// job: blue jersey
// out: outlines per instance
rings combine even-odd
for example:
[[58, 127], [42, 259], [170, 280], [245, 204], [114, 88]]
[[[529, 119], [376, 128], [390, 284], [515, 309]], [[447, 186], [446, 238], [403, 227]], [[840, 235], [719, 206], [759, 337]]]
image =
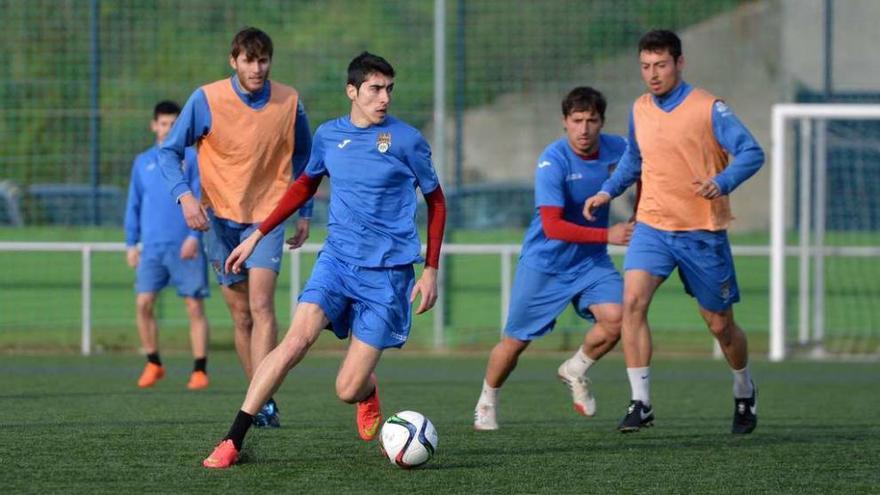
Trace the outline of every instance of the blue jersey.
[[391, 267], [421, 262], [420, 243], [415, 218], [417, 204], [416, 187], [420, 188], [423, 194], [429, 194], [440, 185], [432, 165], [430, 147], [418, 130], [389, 115], [382, 123], [364, 128], [356, 127], [347, 115], [322, 124], [315, 133], [311, 156], [305, 172], [311, 179], [329, 175], [331, 187], [329, 210], [328, 235], [323, 248], [330, 254], [351, 264], [364, 267]]
[[[724, 195], [730, 194], [740, 185], [759, 170], [764, 161], [764, 153], [760, 146], [748, 130], [724, 102], [719, 100], [713, 105], [712, 114], [713, 135], [722, 148], [733, 156], [733, 160], [721, 173], [712, 179]], [[613, 198], [621, 194], [632, 184], [638, 180], [641, 174], [642, 159], [639, 144], [636, 138], [634, 119], [631, 111], [629, 122], [629, 148], [625, 156], [621, 159], [618, 171], [603, 185], [602, 190]], [[652, 97], [657, 106], [665, 112], [670, 113], [683, 102], [694, 88], [683, 80], [676, 88], [666, 95]]]
[[[166, 181], [166, 191], [170, 190], [175, 200], [191, 190], [187, 185], [185, 179], [178, 171], [176, 167], [185, 147], [193, 146], [211, 131], [212, 120], [210, 108], [204, 92], [200, 87], [189, 98], [161, 147], [160, 156], [162, 171]], [[294, 152], [292, 158], [293, 178], [299, 177], [309, 158], [312, 138], [308, 118], [301, 101], [297, 105], [294, 133]], [[242, 101], [250, 107], [256, 110], [263, 108], [269, 101], [271, 96], [271, 82], [267, 81], [259, 92], [248, 93], [241, 88], [236, 76], [230, 78], [233, 89]], [[299, 210], [301, 218], [311, 218], [313, 202], [309, 201]]]
[[[126, 245], [130, 247], [140, 242], [146, 245], [171, 243], [179, 244], [188, 236], [200, 238], [202, 233], [188, 229], [181, 211], [174, 198], [168, 194], [167, 186], [160, 170], [159, 159], [159, 146], [153, 146], [135, 158], [132, 168], [124, 224]], [[198, 198], [200, 191], [198, 168], [195, 150], [191, 147], [185, 149], [185, 160], [178, 167], [188, 186]]]
[[587, 222], [582, 213], [584, 202], [599, 191], [602, 184], [606, 181], [626, 149], [626, 140], [620, 136], [600, 134], [598, 159], [584, 160], [572, 150], [566, 138], [562, 138], [549, 145], [539, 157], [535, 175], [535, 214], [525, 235], [520, 262], [534, 269], [547, 273], [565, 273], [578, 272], [589, 267], [591, 262], [590, 257], [607, 256], [607, 245], [603, 243], [594, 244], [578, 243], [548, 239], [544, 232], [539, 210], [541, 206], [563, 207], [563, 220], [585, 227], [608, 228], [608, 205], [595, 212], [595, 220]]

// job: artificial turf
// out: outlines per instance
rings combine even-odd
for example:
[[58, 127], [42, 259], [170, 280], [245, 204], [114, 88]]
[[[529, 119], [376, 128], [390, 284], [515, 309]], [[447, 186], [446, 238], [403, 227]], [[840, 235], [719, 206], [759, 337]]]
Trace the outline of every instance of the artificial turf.
[[329, 351], [310, 356], [290, 374], [276, 397], [282, 410], [282, 429], [250, 431], [240, 464], [226, 471], [208, 471], [199, 464], [226, 431], [245, 393], [245, 380], [232, 352], [215, 352], [209, 360], [211, 387], [195, 393], [184, 389], [191, 363], [185, 353], [164, 356], [169, 375], [152, 389], [139, 391], [135, 384], [143, 359], [133, 354], [106, 354], [87, 358], [66, 354], [3, 355], [0, 359], [0, 484], [4, 493], [694, 493], [876, 493], [880, 484], [880, 426], [876, 412], [880, 406], [880, 368], [870, 363], [814, 362], [752, 363], [759, 390], [759, 428], [750, 436], [734, 436], [729, 433], [732, 409], [730, 372], [720, 360], [660, 356], [655, 359], [652, 375], [656, 427], [625, 436], [613, 430], [627, 405], [629, 393], [621, 358], [614, 354], [591, 370], [599, 406], [597, 416], [588, 420], [573, 413], [567, 390], [555, 379], [555, 369], [564, 353], [526, 353], [500, 396], [499, 431], [475, 433], [470, 426], [485, 363], [485, 354], [440, 355], [403, 350], [386, 353], [378, 370], [384, 412], [413, 409], [431, 418], [440, 434], [437, 455], [423, 470], [400, 471], [381, 456], [376, 443], [363, 443], [355, 432], [353, 407], [337, 401], [332, 388], [341, 355]]

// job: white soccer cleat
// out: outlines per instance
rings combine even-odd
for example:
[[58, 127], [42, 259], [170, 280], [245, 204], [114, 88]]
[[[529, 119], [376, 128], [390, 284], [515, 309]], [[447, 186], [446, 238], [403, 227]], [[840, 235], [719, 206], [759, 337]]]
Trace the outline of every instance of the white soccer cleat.
[[572, 396], [573, 406], [577, 413], [584, 416], [591, 417], [596, 413], [596, 401], [590, 389], [591, 384], [591, 380], [585, 376], [577, 376], [569, 372], [567, 365], [568, 361], [564, 361], [558, 369], [558, 378], [569, 387]]
[[496, 407], [491, 404], [478, 404], [474, 413], [474, 429], [480, 431], [486, 431], [497, 430], [499, 427], [496, 418]]

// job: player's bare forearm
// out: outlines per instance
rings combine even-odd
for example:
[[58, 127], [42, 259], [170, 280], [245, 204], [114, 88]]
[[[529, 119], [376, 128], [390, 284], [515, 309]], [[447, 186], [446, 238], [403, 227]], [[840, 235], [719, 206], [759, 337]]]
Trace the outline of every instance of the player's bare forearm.
[[708, 200], [716, 199], [722, 195], [721, 190], [716, 182], [711, 179], [706, 179], [696, 178], [691, 182], [694, 190], [694, 194]]
[[631, 221], [629, 222], [616, 224], [610, 227], [608, 231], [608, 243], [616, 245], [628, 245], [631, 238], [635, 223]]
[[584, 205], [583, 212], [584, 217], [588, 220], [591, 221], [595, 220], [594, 212], [611, 201], [611, 197], [608, 193], [600, 192], [595, 195], [587, 199]]
[[208, 231], [208, 221], [206, 212], [204, 208], [196, 198], [191, 193], [187, 193], [180, 197], [180, 201], [181, 209], [188, 227], [193, 230], [204, 231]]
[[420, 304], [416, 310], [416, 314], [421, 314], [429, 310], [435, 305], [438, 293], [437, 288], [437, 268], [426, 266], [423, 271], [422, 275], [413, 288], [410, 300], [412, 304], [416, 299], [417, 295], [421, 294]]
[[297, 222], [297, 229], [295, 234], [286, 240], [290, 250], [296, 249], [302, 246], [309, 237], [310, 229], [310, 218], [300, 218]]
[[224, 268], [227, 273], [240, 273], [243, 265], [253, 252], [257, 244], [264, 235], [259, 230], [255, 230], [252, 234], [241, 243], [231, 252], [226, 261]]
[[139, 265], [140, 253], [137, 247], [131, 247], [127, 249], [126, 256], [127, 263], [131, 268], [135, 268]]

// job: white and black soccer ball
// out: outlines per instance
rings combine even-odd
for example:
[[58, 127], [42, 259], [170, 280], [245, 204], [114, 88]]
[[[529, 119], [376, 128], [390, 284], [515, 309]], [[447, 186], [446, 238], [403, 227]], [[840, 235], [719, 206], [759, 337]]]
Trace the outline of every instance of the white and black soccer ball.
[[383, 451], [391, 463], [405, 469], [422, 466], [434, 456], [438, 442], [437, 432], [430, 420], [418, 412], [410, 411], [402, 411], [395, 414], [386, 420], [381, 430], [380, 436], [381, 446]]

